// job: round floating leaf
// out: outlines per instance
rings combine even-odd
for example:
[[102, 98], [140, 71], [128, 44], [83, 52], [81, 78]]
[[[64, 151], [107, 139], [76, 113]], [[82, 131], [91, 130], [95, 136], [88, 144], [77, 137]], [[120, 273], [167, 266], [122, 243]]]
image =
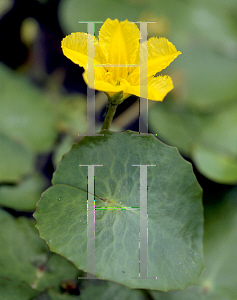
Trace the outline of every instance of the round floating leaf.
[[[47, 243], [51, 250], [64, 256], [74, 263], [78, 268], [87, 271], [87, 167], [78, 165], [104, 165], [95, 167], [95, 275], [134, 288], [144, 288], [160, 290], [181, 289], [188, 285], [196, 283], [203, 270], [202, 238], [203, 230], [203, 221], [201, 197], [202, 191], [195, 178], [191, 165], [180, 156], [176, 148], [170, 147], [162, 143], [152, 135], [142, 136], [131, 131], [115, 133], [103, 129], [104, 136], [97, 136], [85, 137], [73, 146], [70, 152], [65, 155], [59, 164], [53, 178], [53, 186], [43, 193], [34, 216], [41, 236]], [[139, 245], [140, 167], [131, 165], [151, 164], [156, 166], [148, 167], [148, 251], [148, 276], [158, 279], [131, 279], [139, 276]]]
[[[21, 281], [27, 284], [32, 288], [39, 291], [43, 291], [48, 287], [53, 287], [56, 291], [60, 291], [60, 281], [67, 279], [74, 279], [78, 274], [78, 270], [69, 262], [65, 258], [49, 252], [48, 248], [44, 241], [38, 237], [38, 233], [34, 226], [34, 221], [24, 218], [14, 219], [11, 215], [0, 209], [0, 240], [1, 244], [0, 259], [0, 263], [1, 267], [0, 272], [0, 276], [16, 282]], [[6, 299], [11, 299], [10, 297]]]
[[43, 177], [38, 174], [35, 174], [23, 180], [23, 181], [16, 185], [10, 186], [12, 185], [4, 185], [0, 186], [0, 205], [2, 206], [11, 208], [20, 211], [35, 211], [36, 207], [36, 202], [38, 201], [46, 183]]
[[55, 120], [54, 111], [48, 100], [44, 95], [44, 94], [31, 85], [23, 78], [10, 71], [2, 65], [0, 65], [0, 74], [1, 78], [0, 87], [0, 95], [1, 99], [0, 108], [0, 132], [2, 132], [31, 149], [42, 152], [49, 151], [56, 139], [57, 135], [55, 127]]
[[24, 147], [20, 144], [6, 136], [0, 132], [0, 182], [14, 182], [18, 181], [25, 175], [33, 171], [34, 159], [34, 154], [28, 149]]

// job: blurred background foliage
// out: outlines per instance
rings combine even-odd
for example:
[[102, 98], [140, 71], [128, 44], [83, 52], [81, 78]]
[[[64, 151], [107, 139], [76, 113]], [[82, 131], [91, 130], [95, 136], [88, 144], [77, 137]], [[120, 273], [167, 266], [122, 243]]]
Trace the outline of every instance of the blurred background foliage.
[[[0, 0], [0, 157], [0, 293], [1, 299], [122, 299], [237, 299], [237, 256], [236, 252], [237, 180], [237, 0], [165, 0], [102, 0], [98, 1], [62, 0]], [[121, 20], [157, 22], [148, 26], [148, 36], [167, 37], [182, 53], [163, 73], [171, 76], [175, 86], [162, 103], [149, 101], [149, 131], [156, 134], [159, 139], [168, 144], [177, 147], [182, 155], [193, 164], [195, 174], [204, 191], [205, 234], [204, 245], [206, 269], [198, 284], [187, 288], [183, 291], [163, 293], [131, 290], [108, 282], [75, 280], [79, 273], [73, 265], [61, 257], [49, 252], [46, 244], [39, 238], [31, 218], [41, 194], [50, 184], [53, 172], [62, 155], [70, 150], [72, 144], [81, 138], [79, 134], [86, 134], [86, 86], [82, 78], [83, 69], [73, 63], [63, 56], [60, 45], [63, 37], [72, 32], [87, 31], [87, 26], [78, 21], [104, 21], [108, 18]], [[132, 96], [118, 107], [112, 131], [139, 130], [139, 110], [137, 98]], [[102, 93], [96, 93], [96, 129], [100, 130], [106, 108], [106, 96]], [[96, 24], [95, 30], [97, 35], [101, 24]]]

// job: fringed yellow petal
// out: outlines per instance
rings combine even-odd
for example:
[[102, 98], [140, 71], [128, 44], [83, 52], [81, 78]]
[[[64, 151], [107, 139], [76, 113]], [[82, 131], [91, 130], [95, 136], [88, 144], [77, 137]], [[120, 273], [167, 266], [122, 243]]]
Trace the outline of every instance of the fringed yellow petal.
[[[154, 75], [167, 67], [177, 56], [181, 54], [181, 52], [176, 50], [175, 46], [165, 38], [157, 38], [151, 37], [147, 42], [148, 65], [148, 71], [147, 73], [148, 77]], [[143, 48], [141, 46], [141, 52]]]
[[[95, 37], [92, 36], [82, 32], [77, 32], [67, 36], [62, 40], [62, 48], [64, 55], [75, 63], [79, 65], [85, 69], [87, 68], [88, 60], [88, 54], [87, 50], [88, 46], [89, 45], [89, 47], [93, 47], [93, 43], [94, 43], [95, 51], [95, 64], [101, 64], [105, 63], [105, 58], [99, 46], [98, 41]], [[89, 37], [89, 44], [88, 43], [88, 35]]]
[[[181, 52], [176, 50], [175, 46], [166, 39], [164, 38], [150, 38], [147, 43], [145, 42], [141, 43], [140, 47], [141, 55], [142, 53], [140, 63], [141, 65], [146, 63], [147, 67], [147, 79], [153, 76], [157, 73], [166, 68], [177, 56], [181, 54]], [[128, 80], [132, 85], [136, 85], [140, 80], [140, 68], [134, 68], [132, 72], [129, 75]], [[145, 80], [145, 74], [142, 74], [142, 80]]]
[[121, 22], [116, 19], [116, 20], [107, 19], [100, 29], [99, 36], [99, 42], [105, 53], [108, 63], [113, 64], [134, 64], [139, 50], [139, 46], [140, 32], [137, 26], [133, 23], [126, 20]]
[[[138, 28], [134, 23], [127, 21], [119, 22], [116, 18], [116, 20], [107, 19], [104, 24], [103, 24], [99, 33], [99, 43], [104, 52], [108, 64], [119, 64], [123, 65], [132, 64], [138, 63], [137, 58], [137, 54], [139, 51], [139, 46], [140, 32]], [[128, 67], [110, 67], [109, 70], [113, 75], [113, 79], [115, 82], [118, 78], [122, 78], [126, 79], [128, 74]]]
[[159, 101], [163, 101], [164, 97], [168, 94], [167, 93], [173, 89], [173, 85], [172, 80], [169, 76], [156, 76], [158, 77], [154, 77], [148, 78], [147, 83], [147, 94], [143, 93], [143, 89], [141, 89], [139, 84], [135, 86], [129, 84], [131, 83], [124, 81], [121, 85], [123, 88], [124, 93], [132, 94], [137, 96], [140, 97], [147, 98], [150, 100]]
[[172, 80], [169, 76], [158, 76], [156, 77], [152, 77], [148, 79], [148, 99], [150, 100], [159, 101], [163, 101], [164, 98], [167, 94], [169, 92], [174, 88]]

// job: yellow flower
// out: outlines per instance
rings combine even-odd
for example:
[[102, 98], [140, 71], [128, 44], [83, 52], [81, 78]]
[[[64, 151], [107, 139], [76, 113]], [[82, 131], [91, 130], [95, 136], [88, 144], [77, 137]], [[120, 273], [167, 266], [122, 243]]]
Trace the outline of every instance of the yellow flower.
[[[123, 91], [123, 99], [127, 98], [131, 94], [157, 101], [162, 101], [168, 92], [173, 89], [173, 84], [170, 76], [154, 76], [159, 72], [167, 67], [181, 52], [176, 50], [175, 46], [165, 38], [158, 38], [152, 37], [147, 42], [139, 43], [140, 36], [140, 32], [136, 24], [128, 21], [119, 22], [117, 19], [113, 20], [107, 19], [102, 26], [100, 30], [98, 39], [85, 33], [79, 32], [66, 36], [62, 41], [62, 48], [64, 55], [86, 70], [83, 74], [84, 81], [88, 84], [88, 74], [87, 70], [88, 64], [87, 47], [94, 44], [95, 50], [94, 65], [104, 65], [94, 67], [94, 86], [88, 86], [98, 90], [106, 92], [110, 97], [117, 92]], [[135, 65], [147, 65], [147, 95], [145, 90], [140, 88], [140, 67]], [[113, 66], [119, 64], [123, 65], [123, 67]], [[145, 77], [143, 77], [142, 82], [146, 82]]]

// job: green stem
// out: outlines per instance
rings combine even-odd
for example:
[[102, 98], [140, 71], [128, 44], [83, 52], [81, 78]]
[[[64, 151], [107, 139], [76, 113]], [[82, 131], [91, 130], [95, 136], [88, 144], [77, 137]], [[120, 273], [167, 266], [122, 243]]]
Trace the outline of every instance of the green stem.
[[104, 122], [102, 127], [102, 131], [104, 129], [107, 129], [108, 130], [111, 124], [116, 111], [118, 105], [116, 104], [112, 104], [110, 101], [109, 106], [105, 119], [104, 118]]

